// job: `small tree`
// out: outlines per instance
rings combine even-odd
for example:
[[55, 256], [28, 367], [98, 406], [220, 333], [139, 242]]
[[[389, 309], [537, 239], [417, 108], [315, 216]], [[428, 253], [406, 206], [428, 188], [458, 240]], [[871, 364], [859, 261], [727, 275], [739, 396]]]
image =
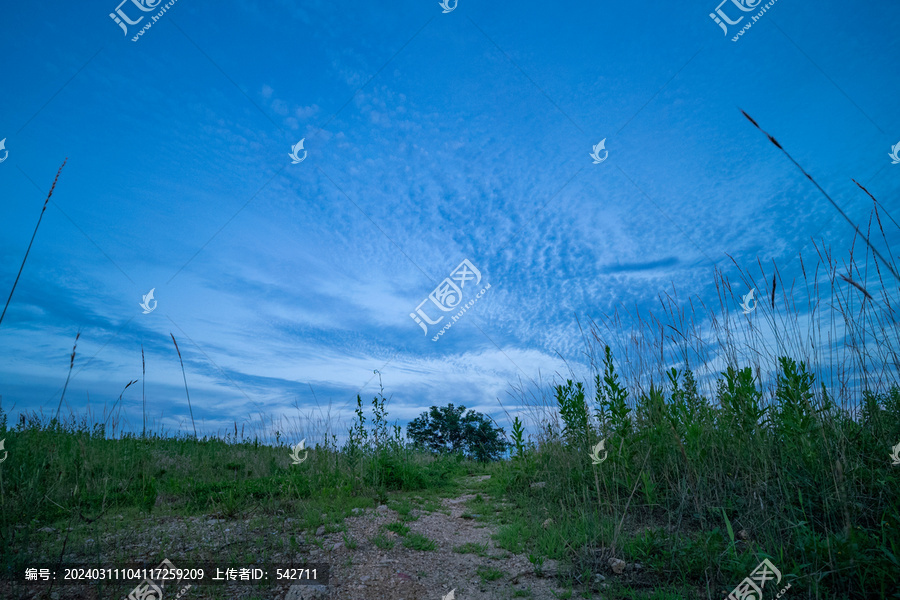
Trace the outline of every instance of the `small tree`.
[[464, 406], [455, 407], [452, 403], [444, 407], [432, 406], [429, 412], [424, 413], [407, 425], [407, 437], [416, 444], [438, 453], [464, 452], [470, 459], [481, 461], [496, 460], [506, 449], [508, 444], [500, 437], [504, 432], [502, 428], [495, 427], [486, 415], [473, 411], [467, 413]]

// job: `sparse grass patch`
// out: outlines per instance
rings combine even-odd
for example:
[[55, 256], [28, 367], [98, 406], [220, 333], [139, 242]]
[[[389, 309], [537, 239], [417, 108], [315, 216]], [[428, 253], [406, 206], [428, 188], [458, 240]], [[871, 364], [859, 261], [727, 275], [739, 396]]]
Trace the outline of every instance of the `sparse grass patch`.
[[395, 545], [395, 541], [387, 537], [381, 533], [377, 533], [371, 540], [373, 544], [379, 548], [386, 550], [392, 549]]
[[396, 533], [401, 536], [406, 536], [410, 532], [410, 528], [404, 524], [399, 522], [396, 522], [388, 524], [382, 526], [388, 530]]
[[525, 541], [530, 538], [531, 533], [530, 529], [524, 521], [518, 521], [501, 527], [493, 537], [498, 547], [506, 550], [514, 554], [520, 554], [524, 552], [526, 546]]
[[476, 572], [482, 580], [482, 581], [487, 582], [495, 581], [506, 576], [506, 573], [494, 567], [484, 566], [478, 566]]
[[403, 538], [403, 545], [408, 548], [421, 551], [433, 551], [436, 547], [436, 543], [425, 536], [417, 532], [410, 532]]
[[483, 557], [488, 557], [488, 546], [485, 544], [480, 544], [472, 542], [469, 542], [462, 545], [454, 547], [453, 551], [457, 553], [464, 554], [471, 553]]

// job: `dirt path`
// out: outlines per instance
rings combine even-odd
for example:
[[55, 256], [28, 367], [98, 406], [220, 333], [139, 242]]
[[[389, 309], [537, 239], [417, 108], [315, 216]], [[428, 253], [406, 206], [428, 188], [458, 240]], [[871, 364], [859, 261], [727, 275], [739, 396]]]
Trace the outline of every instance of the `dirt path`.
[[[346, 519], [347, 532], [323, 535], [324, 550], [314, 549], [309, 559], [331, 564], [331, 578], [328, 586], [292, 586], [283, 600], [443, 600], [453, 590], [455, 600], [505, 600], [513, 598], [516, 590], [531, 591], [522, 597], [537, 600], [557, 598], [551, 591], [562, 592], [551, 575], [555, 573], [556, 563], [547, 560], [543, 566], [544, 577], [537, 577], [527, 556], [515, 555], [496, 547], [490, 536], [497, 530], [466, 515], [465, 503], [476, 497], [471, 492], [455, 498], [443, 499], [441, 510], [432, 512], [410, 511], [419, 519], [403, 522], [410, 530], [399, 535], [382, 527], [400, 521], [398, 513], [383, 505], [374, 510], [357, 510], [357, 516]], [[403, 546], [417, 532], [437, 544], [433, 550], [418, 550]], [[389, 549], [380, 548], [372, 540], [379, 534], [395, 545]], [[482, 546], [476, 552], [460, 553], [453, 550], [467, 544]], [[344, 543], [344, 535], [358, 543], [355, 549], [348, 549]], [[473, 484], [490, 476], [467, 479]]]
[[[280, 516], [228, 519], [221, 515], [199, 516], [158, 516], [129, 519], [121, 515], [107, 517], [116, 525], [86, 524], [74, 521], [66, 528], [43, 527], [35, 533], [35, 543], [48, 549], [44, 554], [60, 557], [59, 539], [68, 539], [62, 559], [66, 564], [93, 561], [111, 565], [120, 564], [122, 555], [133, 561], [156, 564], [160, 553], [174, 561], [176, 567], [184, 567], [186, 561], [206, 560], [217, 564], [240, 548], [247, 556], [264, 555], [276, 564], [298, 559], [330, 566], [329, 585], [281, 585], [263, 596], [247, 585], [201, 586], [187, 590], [183, 599], [270, 600], [510, 600], [517, 597], [532, 600], [552, 600], [564, 591], [555, 583], [556, 563], [546, 559], [539, 577], [526, 555], [514, 555], [496, 545], [492, 538], [498, 527], [474, 511], [503, 510], [504, 503], [479, 490], [487, 476], [464, 478], [461, 496], [439, 500], [404, 496], [390, 505], [403, 511], [404, 515], [383, 504], [375, 508], [356, 508], [342, 523], [327, 519], [315, 533], [315, 543], [309, 545], [306, 531], [297, 519]], [[51, 600], [125, 598], [134, 585], [75, 586], [28, 585], [19, 594], [5, 593], [0, 581], [0, 596]]]

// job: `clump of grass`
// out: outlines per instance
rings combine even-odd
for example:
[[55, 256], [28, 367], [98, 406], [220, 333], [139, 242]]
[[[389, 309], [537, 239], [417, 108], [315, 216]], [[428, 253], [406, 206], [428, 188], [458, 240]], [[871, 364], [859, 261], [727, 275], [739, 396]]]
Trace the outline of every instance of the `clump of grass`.
[[404, 536], [408, 534], [410, 530], [410, 528], [404, 524], [399, 522], [389, 524], [382, 526], [386, 529], [394, 532], [401, 536]]
[[453, 551], [457, 553], [464, 554], [471, 553], [483, 557], [488, 557], [488, 546], [485, 544], [480, 544], [472, 542], [469, 542], [462, 545], [454, 547]]
[[392, 549], [395, 545], [395, 541], [387, 537], [383, 533], [378, 533], [371, 540], [374, 545], [379, 548], [384, 550], [388, 550]]
[[422, 551], [433, 551], [436, 547], [436, 543], [425, 536], [417, 532], [409, 532], [403, 539], [403, 545], [407, 548]]
[[405, 498], [394, 504], [392, 508], [397, 512], [402, 520], [408, 522], [417, 520], [418, 516], [412, 514], [412, 503], [406, 498]]
[[482, 581], [487, 582], [495, 581], [502, 578], [506, 575], [503, 571], [495, 567], [483, 566], [478, 566], [476, 572], [482, 580]]

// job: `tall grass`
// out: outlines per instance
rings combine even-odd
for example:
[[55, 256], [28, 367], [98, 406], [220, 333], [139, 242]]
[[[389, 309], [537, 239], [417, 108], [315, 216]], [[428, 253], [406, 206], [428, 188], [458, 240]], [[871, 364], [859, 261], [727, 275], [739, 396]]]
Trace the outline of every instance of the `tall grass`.
[[48, 204], [50, 200], [56, 184], [63, 168], [67, 161], [67, 157], [59, 169], [46, 199], [43, 205], [39, 218], [20, 267], [3, 310], [0, 314], [0, 325], [6, 313], [17, 285], [20, 278], [35, 238]]
[[[894, 263], [883, 264], [878, 256], [893, 256], [876, 201], [866, 233], [857, 228], [847, 257], [840, 259], [817, 243], [812, 258], [799, 256], [798, 277], [786, 280], [781, 269], [757, 264], [758, 274], [739, 268], [736, 283], [717, 270], [718, 306], [708, 306], [696, 299], [679, 299], [674, 292], [660, 296], [660, 313], [617, 312], [591, 322], [585, 350], [592, 376], [555, 382], [551, 389], [516, 389], [534, 434], [526, 441], [519, 421], [515, 458], [501, 470], [498, 486], [507, 489], [532, 519], [514, 526], [530, 528], [533, 548], [568, 564], [570, 580], [584, 585], [614, 557], [641, 563], [645, 569], [628, 580], [637, 588], [680, 584], [705, 590], [705, 597], [723, 597], [768, 557], [786, 577], [767, 597], [791, 582], [791, 593], [820, 598], [900, 598], [900, 468], [891, 466], [890, 451], [900, 440], [900, 393], [897, 352], [900, 348]], [[747, 315], [737, 308], [742, 295], [751, 287], [763, 292], [755, 310]], [[592, 465], [588, 448], [605, 438], [608, 460]], [[559, 527], [539, 527], [548, 511], [556, 514]], [[875, 239], [886, 251], [875, 252]]]
[[192, 408], [190, 401], [189, 392], [187, 384], [182, 355], [173, 334], [170, 333], [171, 338], [175, 347], [180, 362], [185, 388], [187, 400], [195, 438], [197, 437], [196, 425], [194, 420]]

